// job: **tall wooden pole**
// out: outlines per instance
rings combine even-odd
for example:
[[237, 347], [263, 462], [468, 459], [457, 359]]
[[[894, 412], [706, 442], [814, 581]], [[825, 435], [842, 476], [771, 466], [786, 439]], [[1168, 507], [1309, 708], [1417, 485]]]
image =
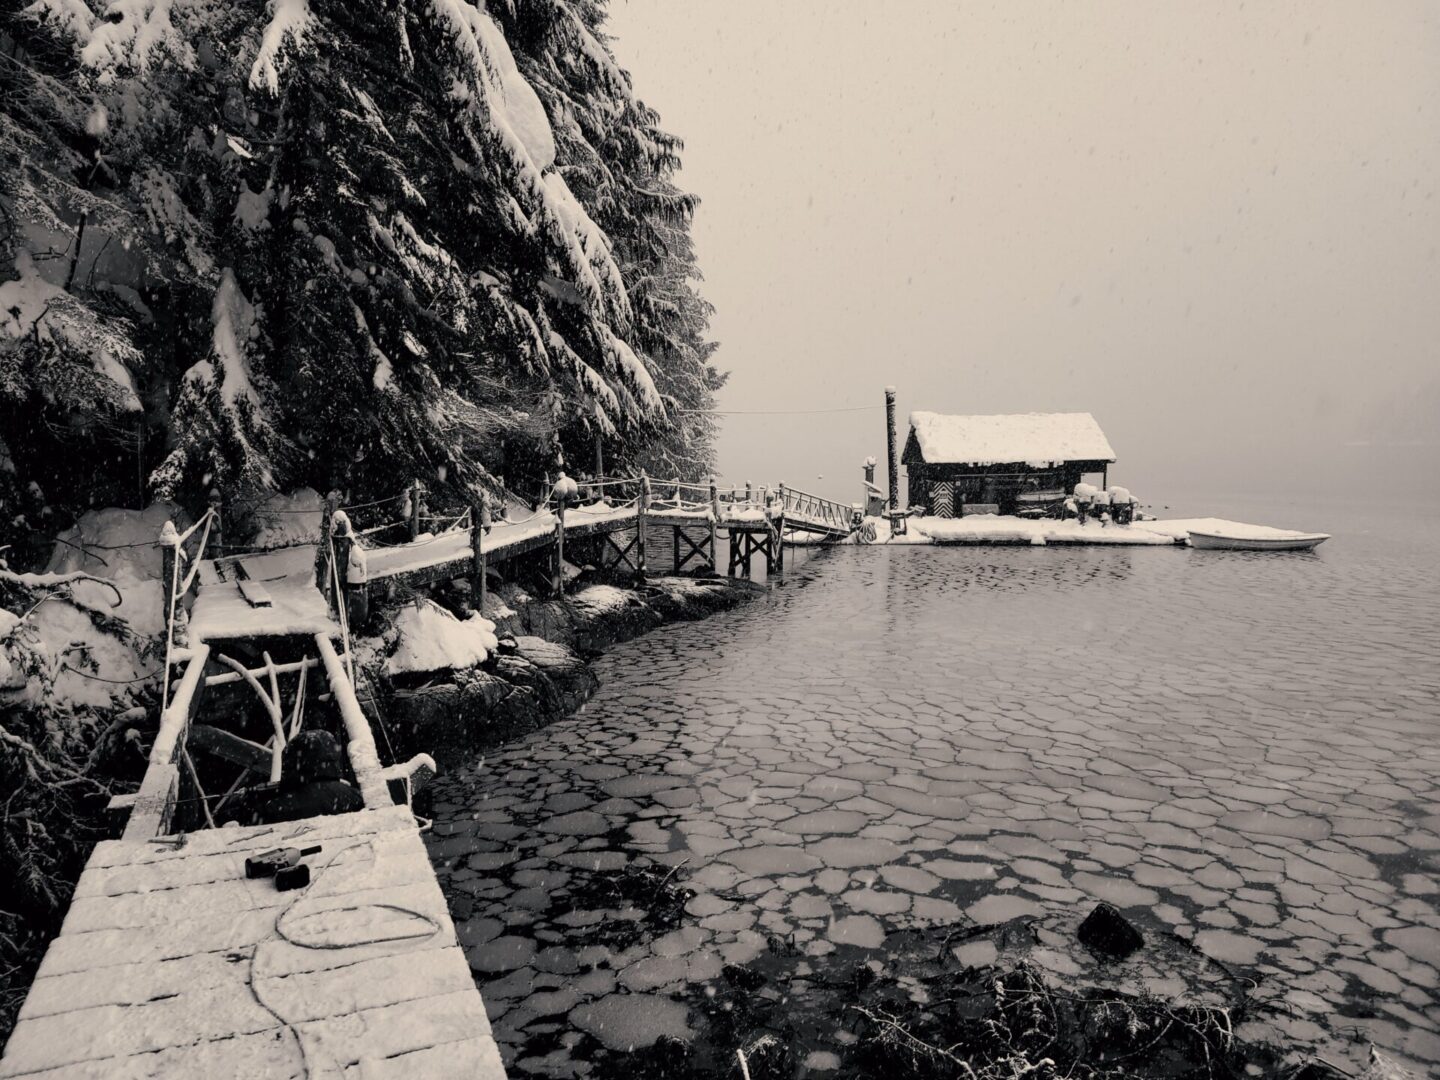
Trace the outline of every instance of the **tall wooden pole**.
[[899, 464], [897, 448], [895, 410], [896, 400], [896, 388], [888, 385], [885, 390], [887, 425], [888, 476], [889, 482], [889, 514], [892, 530], [898, 533], [904, 533], [904, 523], [899, 514], [898, 502]]

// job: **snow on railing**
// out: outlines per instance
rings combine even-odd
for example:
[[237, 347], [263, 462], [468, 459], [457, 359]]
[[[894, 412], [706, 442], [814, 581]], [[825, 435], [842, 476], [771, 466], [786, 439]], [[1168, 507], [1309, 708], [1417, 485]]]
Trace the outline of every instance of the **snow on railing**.
[[854, 526], [854, 508], [807, 492], [782, 486], [781, 493], [784, 516], [793, 519], [798, 518], [842, 532], [849, 532]]
[[[162, 527], [157, 544], [162, 550], [162, 572], [163, 606], [166, 617], [166, 642], [162, 684], [161, 708], [166, 708], [170, 701], [170, 681], [175, 649], [176, 614], [183, 611], [183, 600], [195, 583], [210, 540], [212, 525], [218, 526], [220, 514], [214, 503], [185, 533], [178, 533], [172, 521], [167, 520]], [[186, 552], [185, 543], [204, 526], [193, 555]], [[182, 563], [188, 560], [191, 565], [182, 582], [180, 575]]]

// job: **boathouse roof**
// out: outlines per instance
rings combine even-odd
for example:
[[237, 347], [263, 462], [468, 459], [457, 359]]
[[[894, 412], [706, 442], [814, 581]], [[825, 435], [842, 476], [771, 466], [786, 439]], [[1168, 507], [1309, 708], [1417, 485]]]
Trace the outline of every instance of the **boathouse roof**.
[[1115, 462], [1115, 453], [1091, 413], [1036, 413], [989, 415], [948, 415], [916, 410], [910, 416], [911, 429], [904, 459], [929, 464], [986, 465], [1022, 463], [1037, 469], [1068, 462]]

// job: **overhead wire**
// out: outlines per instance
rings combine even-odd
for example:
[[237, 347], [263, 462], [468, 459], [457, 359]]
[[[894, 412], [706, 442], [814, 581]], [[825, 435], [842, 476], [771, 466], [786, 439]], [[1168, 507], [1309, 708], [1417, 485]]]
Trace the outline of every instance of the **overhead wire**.
[[809, 415], [826, 414], [882, 410], [887, 407], [883, 404], [860, 406], [813, 409], [736, 410], [704, 409], [682, 409], [677, 411], [687, 414], [699, 414], [725, 416], [734, 415]]

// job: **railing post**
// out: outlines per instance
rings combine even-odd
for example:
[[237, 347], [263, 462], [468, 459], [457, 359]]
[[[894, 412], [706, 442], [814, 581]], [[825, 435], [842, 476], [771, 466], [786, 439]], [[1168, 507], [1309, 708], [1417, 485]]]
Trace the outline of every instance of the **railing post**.
[[487, 584], [486, 579], [486, 559], [483, 547], [483, 537], [491, 529], [488, 502], [483, 494], [476, 500], [472, 501], [471, 512], [471, 552], [472, 556], [471, 595], [472, 610], [483, 614], [485, 604]]
[[556, 549], [553, 587], [554, 595], [559, 596], [563, 595], [564, 587], [564, 564], [565, 520], [566, 500], [562, 498], [557, 501]]
[[782, 483], [779, 486], [779, 515], [771, 539], [771, 543], [774, 550], [774, 556], [767, 567], [767, 577], [776, 573], [784, 574], [784, 539], [785, 517], [787, 506], [787, 492], [786, 485]]
[[419, 534], [425, 488], [422, 482], [418, 478], [413, 481], [411, 493], [411, 510], [409, 526], [410, 538], [413, 541], [417, 539]]
[[167, 520], [162, 527], [157, 543], [161, 553], [162, 565], [161, 573], [162, 583], [162, 614], [166, 623], [166, 651], [162, 685], [161, 710], [169, 705], [169, 682], [174, 628], [172, 615], [177, 598], [175, 594], [179, 538], [172, 521]]
[[747, 481], [745, 485], [745, 501], [748, 508], [753, 505], [753, 491], [751, 482]]
[[[212, 488], [209, 494], [209, 507], [212, 514], [211, 533], [215, 554], [212, 558], [223, 556], [224, 552], [223, 535], [223, 527], [221, 494], [218, 488]], [[202, 549], [196, 556], [197, 560], [205, 556]]]
[[647, 569], [646, 550], [646, 531], [647, 515], [651, 500], [651, 486], [648, 473], [641, 471], [641, 488], [637, 510], [637, 534], [636, 551], [637, 581], [644, 583]]
[[333, 490], [326, 496], [324, 514], [322, 518], [320, 538], [317, 547], [315, 565], [315, 586], [323, 593], [328, 591], [328, 581], [332, 528], [332, 520], [339, 505], [339, 492]]
[[712, 575], [716, 573], [718, 568], [717, 557], [718, 522], [720, 517], [720, 510], [716, 479], [712, 474], [709, 480], [709, 492], [711, 508], [711, 519], [709, 528], [710, 558], [709, 571]]
[[353, 529], [346, 512], [337, 510], [334, 514], [331, 535], [331, 542], [334, 552], [334, 561], [333, 572], [325, 590], [328, 599], [332, 601], [332, 611], [336, 613], [347, 603], [347, 591], [351, 547], [354, 541]]

